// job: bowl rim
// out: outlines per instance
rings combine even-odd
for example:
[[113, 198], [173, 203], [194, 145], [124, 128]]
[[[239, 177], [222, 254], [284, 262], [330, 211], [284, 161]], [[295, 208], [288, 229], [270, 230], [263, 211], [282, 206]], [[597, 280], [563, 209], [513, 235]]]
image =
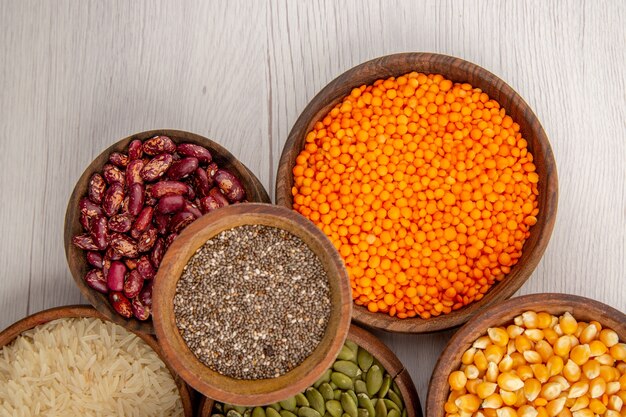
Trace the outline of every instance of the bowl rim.
[[514, 317], [525, 311], [545, 311], [556, 315], [579, 309], [584, 313], [584, 317], [578, 313], [572, 313], [578, 321], [596, 320], [604, 326], [609, 327], [617, 332], [621, 341], [626, 341], [626, 314], [610, 306], [599, 301], [581, 296], [563, 293], [535, 293], [512, 298], [495, 304], [473, 316], [468, 322], [451, 337], [438, 359], [431, 375], [426, 401], [426, 414], [430, 417], [444, 417], [443, 406], [450, 389], [446, 386], [449, 372], [458, 368], [460, 364], [460, 353], [469, 348], [476, 338], [486, 333], [488, 328], [494, 326], [500, 326], [511, 322]]
[[[104, 321], [113, 323], [124, 328], [106, 317], [92, 306], [88, 305], [66, 305], [47, 309], [27, 316], [10, 325], [0, 332], [0, 349], [11, 343], [21, 334], [38, 326], [58, 319], [79, 318], [96, 318]], [[125, 328], [128, 331], [134, 334], [148, 344], [151, 349], [154, 350], [166, 366], [178, 388], [185, 416], [189, 417], [193, 416], [192, 393], [190, 389], [183, 379], [179, 377], [166, 360], [164, 356], [161, 348], [154, 336], [148, 334]]]
[[[501, 281], [494, 283], [484, 297], [450, 313], [425, 319], [419, 317], [400, 319], [381, 313], [371, 313], [363, 306], [355, 305], [353, 309], [353, 320], [362, 325], [390, 332], [415, 334], [436, 332], [460, 326], [478, 311], [499, 301], [510, 298], [525, 282], [532, 275], [547, 247], [555, 224], [558, 202], [558, 180], [556, 162], [547, 136], [537, 117], [531, 108], [517, 92], [503, 80], [484, 68], [464, 59], [442, 54], [419, 52], [406, 52], [383, 56], [364, 62], [345, 71], [330, 82], [307, 104], [290, 131], [279, 162], [275, 188], [275, 203], [285, 207], [291, 207], [292, 168], [289, 164], [290, 155], [297, 143], [310, 129], [313, 123], [326, 113], [355, 87], [373, 82], [378, 79], [402, 75], [412, 71], [441, 74], [450, 77], [441, 70], [443, 66], [448, 72], [457, 71], [464, 73], [465, 80], [452, 79], [456, 82], [468, 82], [467, 78], [474, 77], [479, 78], [480, 86], [475, 83], [471, 85], [482, 89], [491, 88], [498, 94], [489, 94], [490, 98], [495, 99], [511, 114], [518, 108], [532, 128], [522, 133], [527, 139], [531, 136], [536, 137], [538, 148], [532, 150], [534, 157], [540, 155], [545, 161], [545, 173], [540, 180], [540, 205], [543, 198], [544, 206], [538, 217], [538, 223], [531, 228], [538, 236], [533, 247], [524, 251], [521, 259]], [[352, 77], [360, 77], [361, 82], [351, 82]], [[410, 67], [414, 69], [407, 71], [398, 66]]]
[[[153, 290], [153, 318], [157, 337], [168, 361], [180, 376], [197, 391], [204, 395], [220, 401], [238, 405], [253, 406], [275, 402], [296, 394], [315, 382], [336, 358], [347, 336], [350, 325], [352, 304], [351, 291], [348, 275], [341, 257], [325, 234], [306, 218], [288, 209], [265, 203], [247, 203], [229, 206], [209, 213], [187, 227], [173, 243], [163, 259], [162, 265], [157, 274]], [[173, 300], [183, 267], [204, 243], [221, 232], [245, 224], [262, 224], [273, 227], [286, 229], [306, 242], [310, 248], [323, 262], [331, 284], [331, 311], [328, 326], [320, 343], [302, 363], [280, 377], [257, 380], [242, 380], [219, 374], [199, 361], [186, 345], [176, 325], [173, 309]], [[167, 281], [158, 277], [168, 275]], [[332, 280], [336, 280], [334, 287]]]
[[271, 200], [263, 185], [254, 173], [220, 144], [208, 138], [196, 133], [172, 129], [153, 129], [132, 134], [114, 142], [97, 154], [86, 167], [76, 181], [73, 189], [68, 199], [64, 220], [64, 246], [67, 264], [73, 279], [82, 294], [92, 306], [111, 321], [131, 330], [150, 334], [154, 334], [154, 327], [152, 323], [152, 318], [142, 322], [134, 318], [126, 319], [115, 312], [109, 304], [107, 296], [99, 293], [85, 284], [84, 278], [72, 265], [71, 257], [83, 252], [72, 245], [73, 230], [80, 217], [78, 203], [80, 199], [86, 195], [86, 189], [78, 186], [84, 182], [87, 183], [89, 177], [95, 172], [99, 172], [102, 168], [92, 167], [96, 160], [103, 158], [103, 166], [108, 160], [104, 156], [126, 148], [128, 143], [136, 139], [144, 140], [159, 135], [164, 135], [179, 143], [190, 141], [197, 143], [203, 143], [205, 147], [209, 148], [217, 159], [226, 160], [242, 175], [246, 176], [246, 180], [254, 186], [247, 190], [259, 195], [261, 201], [269, 203]]

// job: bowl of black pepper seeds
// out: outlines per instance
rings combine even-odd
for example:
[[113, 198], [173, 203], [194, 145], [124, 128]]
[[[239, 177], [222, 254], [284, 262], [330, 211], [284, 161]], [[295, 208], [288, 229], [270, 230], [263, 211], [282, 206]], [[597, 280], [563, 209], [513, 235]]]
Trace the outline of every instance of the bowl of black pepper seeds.
[[155, 329], [167, 360], [184, 380], [205, 396], [224, 402], [245, 406], [253, 406], [272, 403], [294, 395], [314, 383], [332, 364], [341, 350], [349, 329], [352, 304], [348, 274], [338, 252], [325, 235], [313, 223], [291, 210], [267, 204], [249, 203], [221, 208], [202, 217], [185, 229], [167, 251], [156, 278], [153, 293], [153, 313]]

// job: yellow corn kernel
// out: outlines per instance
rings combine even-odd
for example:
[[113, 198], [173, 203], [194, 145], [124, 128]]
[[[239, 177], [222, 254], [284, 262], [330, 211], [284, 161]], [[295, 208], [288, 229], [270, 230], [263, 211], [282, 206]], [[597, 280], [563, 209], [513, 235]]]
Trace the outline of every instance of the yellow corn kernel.
[[530, 378], [533, 378], [534, 376], [533, 372], [531, 367], [527, 365], [521, 365], [523, 366], [519, 366], [516, 370], [517, 375], [524, 381], [525, 381]]
[[589, 408], [593, 413], [598, 414], [603, 414], [607, 409], [607, 407], [599, 400], [595, 398], [591, 400], [589, 404]]
[[578, 328], [578, 324], [575, 318], [568, 312], [567, 312], [561, 316], [559, 320], [559, 324], [560, 328], [564, 334], [569, 335], [574, 334]]
[[589, 386], [589, 385], [588, 381], [578, 381], [571, 385], [571, 386], [568, 393], [568, 398], [578, 398], [584, 395], [588, 392]]
[[568, 381], [573, 382], [578, 381], [581, 376], [581, 370], [579, 366], [574, 362], [570, 358], [567, 362], [563, 368], [562, 374]]
[[461, 361], [464, 365], [469, 365], [473, 363], [473, 360], [476, 350], [477, 349], [472, 347], [465, 351], [462, 356]]
[[622, 408], [624, 403], [622, 399], [619, 396], [615, 395], [611, 395], [609, 398], [608, 404], [608, 408], [615, 411], [621, 411]]
[[531, 405], [524, 405], [520, 407], [519, 407], [517, 411], [518, 417], [537, 417], [538, 413], [538, 411]]
[[521, 353], [522, 353], [527, 350], [529, 350], [533, 348], [532, 342], [524, 335], [519, 335], [515, 340], [515, 346], [517, 351]]
[[473, 379], [466, 382], [465, 388], [467, 389], [468, 393], [475, 394], [476, 394], [476, 388], [482, 381], [479, 379]]
[[618, 393], [620, 390], [620, 383], [617, 381], [613, 381], [611, 382], [607, 382], [607, 385], [605, 393], [607, 395], [612, 395]]
[[579, 338], [582, 333], [582, 332], [589, 324], [585, 322], [578, 322], [577, 324], [577, 328], [573, 335], [578, 338]]
[[513, 361], [509, 354], [505, 354], [501, 360], [498, 365], [498, 368], [500, 372], [505, 372], [510, 371], [513, 367]]
[[589, 397], [583, 395], [583, 396], [580, 397], [576, 399], [575, 404], [570, 407], [570, 411], [574, 412], [580, 410], [587, 408], [589, 403]]
[[497, 414], [497, 417], [518, 417], [518, 415], [514, 408], [508, 407], [504, 407], [497, 410], [496, 409]]
[[503, 401], [501, 397], [498, 393], [495, 393], [488, 396], [488, 397], [483, 400], [482, 407], [484, 409], [497, 409], [501, 407], [503, 403]]
[[625, 404], [626, 402], [626, 391], [619, 391], [616, 395], [620, 397]]
[[521, 353], [516, 351], [516, 352], [511, 353], [510, 355], [513, 360], [513, 367], [514, 369], [527, 364], [527, 363], [522, 354]]
[[528, 401], [533, 402], [538, 396], [540, 392], [542, 387], [540, 382], [537, 379], [531, 378], [524, 381], [524, 396]]
[[593, 379], [599, 376], [600, 374], [600, 367], [601, 365], [595, 360], [593, 359], [588, 361], [582, 365], [582, 371], [585, 376], [589, 379]]
[[599, 339], [603, 344], [609, 348], [619, 343], [619, 338], [618, 334], [614, 331], [610, 329], [604, 329], [600, 332]]
[[506, 353], [510, 355], [516, 351], [515, 345], [515, 341], [514, 339], [510, 339], [508, 344], [507, 345]]
[[564, 335], [559, 337], [555, 343], [553, 349], [555, 354], [559, 356], [564, 358], [568, 356], [571, 349], [571, 342], [569, 337]]
[[590, 356], [593, 357], [599, 356], [605, 354], [608, 350], [608, 348], [599, 340], [594, 340], [589, 343], [590, 351]]
[[563, 359], [559, 356], [551, 356], [547, 361], [546, 366], [551, 377], [552, 376], [558, 375], [562, 372], [564, 365]]
[[479, 408], [481, 403], [480, 399], [475, 395], [471, 394], [468, 394], [461, 396], [455, 400], [455, 405], [462, 411], [472, 413], [476, 412]]
[[494, 344], [489, 346], [484, 350], [485, 359], [486, 358], [488, 362], [494, 362], [495, 364], [499, 364], [499, 363], [502, 359], [504, 355], [504, 347], [497, 345]]
[[448, 401], [454, 402], [457, 398], [467, 393], [467, 391], [464, 387], [462, 390], [458, 391], [451, 391], [449, 396]]
[[497, 382], [499, 387], [503, 390], [512, 391], [516, 391], [524, 387], [524, 383], [515, 373], [511, 372], [504, 372], [497, 377]]
[[481, 336], [473, 343], [472, 347], [479, 349], [485, 349], [491, 342], [489, 337], [487, 336]]
[[589, 345], [585, 344], [580, 345], [576, 346], [571, 350], [570, 355], [570, 359], [575, 363], [580, 366], [587, 362], [590, 357], [590, 350]]
[[472, 365], [468, 365], [465, 369], [464, 372], [468, 380], [479, 378], [478, 377], [480, 373], [478, 369], [475, 365], [471, 364]]
[[507, 332], [504, 328], [498, 327], [496, 328], [488, 328], [487, 332], [489, 338], [495, 345], [503, 347], [507, 346], [509, 340], [509, 336]]
[[508, 335], [510, 339], [514, 339], [520, 335], [524, 332], [524, 328], [513, 324], [514, 325], [509, 325], [506, 330]]
[[551, 401], [550, 400], [546, 406], [546, 411], [548, 414], [548, 416], [553, 417], [560, 413], [563, 409], [565, 405], [566, 399], [565, 397], [561, 397]]
[[454, 371], [449, 375], [448, 382], [452, 390], [460, 390], [465, 387], [465, 386], [467, 382], [467, 378], [464, 372], [462, 371]]
[[485, 417], [485, 414], [483, 412], [479, 411], [477, 412], [474, 414], [473, 413], [473, 417]]
[[544, 406], [536, 406], [536, 409], [538, 413], [537, 417], [548, 417], [547, 411], [546, 411]]
[[554, 352], [552, 347], [548, 341], [544, 340], [540, 340], [535, 343], [535, 351], [540, 354], [543, 361], [547, 362], [550, 357], [554, 356]]
[[537, 352], [533, 350], [527, 350], [523, 352], [524, 359], [529, 363], [532, 364], [537, 364], [542, 363], [542, 359], [541, 355]]
[[613, 410], [609, 409], [609, 411], [608, 409], [604, 415], [604, 417], [621, 417], [621, 416], [620, 412]]
[[544, 339], [544, 334], [542, 330], [538, 329], [526, 329], [524, 333], [531, 341], [536, 342]]
[[552, 345], [554, 345], [559, 336], [552, 328], [546, 328], [548, 329], [544, 329], [544, 336], [547, 341]]
[[533, 401], [533, 405], [536, 407], [544, 407], [547, 405], [548, 401], [540, 396]]
[[589, 325], [594, 325], [596, 328], [598, 332], [598, 335], [601, 330], [602, 330], [602, 325], [597, 321], [593, 320], [589, 322]]
[[570, 339], [572, 349], [576, 346], [581, 344], [578, 338], [574, 335], [568, 335], [568, 336]]
[[553, 329], [559, 337], [564, 335], [563, 331], [561, 329], [560, 324], [557, 323], [556, 325], [552, 326]]
[[598, 398], [602, 396], [605, 392], [606, 390], [606, 383], [603, 379], [598, 377], [594, 379], [589, 382], [589, 393], [592, 399], [593, 398]]
[[561, 375], [557, 375], [551, 377], [548, 382], [552, 382], [557, 383], [561, 386], [563, 391], [564, 391], [570, 388], [570, 383]]
[[594, 413], [589, 409], [588, 408], [584, 408], [573, 412], [573, 417], [594, 417]]
[[474, 364], [477, 368], [479, 371], [483, 371], [487, 370], [488, 362], [482, 350], [478, 350], [474, 356]]
[[549, 372], [546, 366], [542, 364], [532, 364], [530, 366], [533, 372], [534, 377], [540, 381], [541, 383], [545, 383], [549, 378]]
[[492, 408], [485, 408], [482, 410], [480, 410], [484, 413], [485, 417], [497, 417], [497, 410]]
[[457, 406], [452, 402], [451, 401], [447, 401], [444, 405], [444, 409], [446, 412], [447, 413], [455, 413], [459, 411]]
[[599, 333], [595, 325], [588, 325], [588, 326], [584, 328], [579, 337], [578, 337], [581, 343], [588, 344], [596, 339]]
[[626, 374], [626, 362], [619, 362], [616, 366], [615, 364], [616, 369], [622, 374]]
[[537, 315], [538, 314], [533, 311], [528, 311], [524, 313], [523, 312], [522, 317], [524, 326], [528, 329], [533, 329], [537, 328], [538, 324], [538, 319]]
[[497, 384], [492, 382], [484, 381], [480, 383], [479, 383], [476, 388], [476, 394], [480, 398], [484, 400], [495, 392], [497, 388]]
[[605, 365], [600, 365], [600, 369], [599, 376], [603, 378], [607, 383], [610, 382], [619, 380], [621, 374], [620, 373], [617, 369], [611, 366]]
[[489, 362], [487, 371], [486, 371], [484, 379], [489, 382], [496, 382], [497, 378], [499, 374], [498, 366], [493, 362]]
[[598, 356], [594, 359], [599, 362], [602, 365], [613, 366], [615, 362], [615, 360], [609, 353]]
[[514, 324], [517, 326], [523, 326], [524, 324], [522, 316], [520, 315], [521, 316], [516, 316], [514, 319]]
[[624, 373], [618, 380], [620, 384], [620, 389], [626, 391], [626, 373]]
[[508, 406], [514, 406], [517, 400], [517, 396], [515, 392], [508, 391], [506, 390], [500, 389], [500, 395], [504, 404]]
[[572, 414], [570, 410], [566, 407], [564, 407], [562, 411], [558, 414], [557, 413], [557, 417], [572, 417]]
[[558, 397], [562, 392], [562, 388], [560, 384], [555, 382], [549, 383], [544, 384], [540, 392], [540, 396], [545, 399], [549, 401], [554, 399]]
[[537, 314], [537, 327], [542, 330], [550, 327], [552, 323], [552, 315], [546, 312], [541, 312]]
[[610, 353], [611, 355], [615, 360], [626, 361], [626, 344], [624, 343], [620, 343], [613, 345], [610, 349]]

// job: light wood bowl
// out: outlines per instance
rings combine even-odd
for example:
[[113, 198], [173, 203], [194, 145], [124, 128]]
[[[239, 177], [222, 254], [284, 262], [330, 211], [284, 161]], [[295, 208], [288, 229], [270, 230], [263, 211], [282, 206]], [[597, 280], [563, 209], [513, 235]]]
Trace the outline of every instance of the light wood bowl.
[[554, 293], [539, 293], [514, 298], [492, 306], [476, 315], [470, 320], [451, 338], [436, 364], [430, 381], [426, 405], [426, 414], [430, 417], [445, 417], [444, 405], [450, 392], [447, 380], [450, 373], [460, 368], [462, 355], [473, 343], [477, 338], [485, 334], [489, 327], [499, 326], [511, 324], [513, 319], [525, 311], [546, 312], [555, 315], [560, 315], [568, 311], [579, 321], [588, 321], [595, 320], [617, 332], [621, 341], [626, 341], [626, 315], [619, 311], [609, 306], [594, 300], [578, 296]]
[[[351, 325], [346, 339], [352, 341], [369, 352], [378, 359], [400, 389], [405, 406], [407, 411], [408, 417], [422, 417], [422, 413], [419, 398], [412, 380], [409, 373], [395, 355], [385, 344], [372, 334], [361, 328], [355, 325]], [[214, 400], [206, 397], [201, 397], [197, 417], [211, 417]]]
[[[156, 277], [153, 292], [153, 314], [156, 333], [168, 362], [184, 380], [202, 394], [226, 403], [249, 406], [271, 403], [298, 393], [316, 381], [335, 359], [345, 340], [350, 324], [352, 301], [348, 275], [340, 256], [324, 233], [304, 217], [288, 209], [267, 204], [249, 203], [225, 207], [207, 214], [188, 226], [172, 244], [165, 256]], [[319, 258], [328, 276], [330, 286], [331, 308], [329, 322], [323, 339], [310, 355], [300, 365], [280, 377], [257, 380], [241, 380], [225, 376], [213, 371], [199, 361], [186, 345], [176, 326], [173, 304], [177, 284], [184, 267], [195, 252], [208, 240], [223, 231], [246, 224], [260, 224], [286, 230], [303, 240]]]
[[84, 171], [76, 184], [68, 203], [65, 219], [64, 234], [64, 243], [67, 261], [71, 272], [76, 284], [85, 298], [100, 312], [110, 320], [131, 330], [154, 334], [152, 319], [143, 322], [134, 318], [126, 319], [118, 314], [111, 306], [106, 296], [90, 288], [84, 281], [84, 276], [90, 268], [86, 260], [85, 252], [72, 244], [72, 237], [83, 232], [80, 220], [79, 200], [87, 194], [87, 188], [89, 180], [92, 174], [100, 171], [107, 162], [109, 155], [113, 152], [125, 152], [130, 142], [136, 139], [143, 140], [159, 135], [167, 135], [176, 143], [192, 143], [203, 146], [211, 151], [214, 161], [221, 167], [228, 169], [240, 179], [245, 189], [248, 201], [269, 203], [271, 201], [263, 186], [253, 173], [227, 150], [217, 143], [197, 134], [175, 130], [153, 130], [135, 134], [117, 142], [99, 154]]
[[398, 76], [414, 71], [425, 73], [436, 73], [456, 82], [466, 82], [483, 90], [491, 99], [495, 99], [521, 127], [521, 131], [533, 156], [539, 177], [538, 222], [532, 227], [530, 236], [525, 242], [522, 256], [504, 280], [494, 285], [482, 299], [453, 312], [424, 320], [419, 317], [400, 319], [381, 313], [371, 313], [365, 307], [355, 305], [352, 318], [359, 324], [392, 332], [409, 333], [426, 333], [448, 329], [461, 325], [480, 310], [494, 303], [511, 297], [531, 275], [539, 262], [547, 246], [555, 222], [558, 196], [558, 186], [556, 165], [549, 141], [539, 121], [529, 106], [510, 86], [490, 72], [475, 64], [458, 58], [433, 53], [401, 53], [377, 58], [359, 65], [347, 71], [332, 81], [316, 95], [303, 111], [291, 130], [283, 150], [278, 169], [276, 188], [276, 204], [292, 208], [293, 169], [296, 158], [304, 146], [306, 135], [317, 122], [356, 87], [393, 76]]
[[[4, 330], [0, 334], [0, 348], [9, 344], [24, 332], [51, 321], [59, 319], [74, 318], [96, 318], [106, 321], [111, 321], [106, 317], [90, 306], [76, 305], [70, 306], [58, 307], [42, 311], [29, 316], [15, 323]], [[155, 338], [152, 336], [130, 330], [149, 345], [158, 355], [168, 368], [179, 390], [185, 417], [190, 417], [194, 416], [192, 404], [192, 392], [187, 385], [172, 369], [167, 363], [165, 359], [162, 351]]]

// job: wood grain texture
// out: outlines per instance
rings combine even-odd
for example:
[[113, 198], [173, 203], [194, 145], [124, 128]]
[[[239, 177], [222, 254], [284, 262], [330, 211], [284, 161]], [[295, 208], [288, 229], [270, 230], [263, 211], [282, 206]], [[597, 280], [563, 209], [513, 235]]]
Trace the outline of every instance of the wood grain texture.
[[[559, 171], [559, 213], [551, 241], [540, 264], [520, 293], [552, 291], [586, 295], [626, 312], [626, 78], [626, 3], [620, 0], [536, 0], [502, 1], [485, 0], [343, 1], [324, 0], [192, 1], [183, 2], [141, 1], [0, 0], [0, 269], [0, 328], [47, 307], [84, 302], [71, 279], [62, 250], [63, 216], [72, 187], [89, 162], [116, 139], [147, 129], [177, 128], [215, 139], [241, 160], [258, 176], [270, 194], [274, 194], [275, 173], [283, 144], [298, 115], [321, 88], [345, 70], [374, 57], [403, 51], [430, 51], [461, 57], [486, 68], [514, 87], [535, 111], [551, 142]], [[452, 332], [420, 336], [380, 334], [411, 373], [421, 398], [426, 398], [427, 386], [435, 361]]]

